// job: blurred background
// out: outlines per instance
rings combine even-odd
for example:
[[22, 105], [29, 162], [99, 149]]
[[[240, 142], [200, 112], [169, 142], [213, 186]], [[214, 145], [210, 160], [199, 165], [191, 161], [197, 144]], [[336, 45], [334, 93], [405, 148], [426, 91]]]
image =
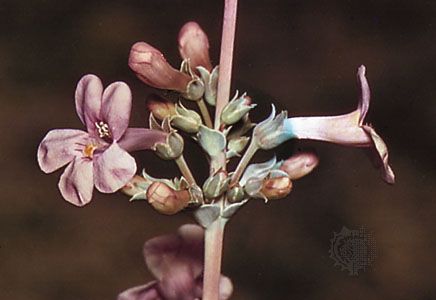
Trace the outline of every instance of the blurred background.
[[[264, 0], [260, 1], [240, 1], [234, 65], [233, 88], [248, 92], [259, 105], [254, 114], [256, 121], [269, 115], [269, 103], [273, 101], [292, 116], [346, 113], [356, 108], [359, 91], [355, 75], [359, 64], [365, 64], [372, 93], [372, 101], [367, 121], [373, 124], [389, 146], [391, 162], [398, 181], [393, 187], [384, 183], [363, 150], [316, 142], [288, 142], [276, 151], [282, 159], [299, 150], [316, 149], [321, 161], [314, 173], [294, 183], [294, 191], [285, 199], [271, 202], [253, 201], [244, 207], [227, 226], [224, 250], [223, 273], [232, 278], [235, 288], [233, 299], [436, 299], [436, 204], [435, 200], [436, 38], [436, 1], [317, 1]], [[84, 208], [75, 208], [62, 199], [57, 189], [60, 172], [45, 176], [36, 165], [37, 145], [48, 131], [55, 128], [83, 128], [75, 112], [73, 95], [78, 80], [86, 73], [96, 73], [106, 85], [117, 80], [126, 81], [132, 89], [134, 101], [131, 125], [145, 126], [148, 115], [145, 106], [147, 95], [154, 91], [137, 80], [126, 64], [130, 48], [135, 41], [146, 41], [162, 51], [174, 66], [178, 66], [177, 36], [179, 28], [187, 21], [196, 20], [209, 35], [212, 61], [218, 64], [223, 1], [163, 0], [102, 1], [42, 0], [23, 1], [1, 0], [0, 5], [0, 173], [1, 185], [0, 218], [0, 299], [64, 299], [115, 299], [118, 292], [153, 279], [143, 263], [142, 244], [152, 237], [173, 232], [182, 224], [194, 221], [188, 213], [167, 217], [158, 214], [145, 202], [130, 203], [123, 194], [102, 195], [95, 191], [93, 201]], [[354, 277], [339, 269], [329, 256], [330, 238], [344, 226], [354, 230], [362, 226], [371, 231], [377, 242], [377, 258], [371, 267]], [[157, 177], [171, 177], [178, 174], [174, 164], [159, 160], [152, 152], [135, 155], [149, 173]], [[195, 145], [188, 145], [186, 156], [198, 179], [203, 182], [207, 174], [206, 162]], [[269, 159], [274, 153], [264, 151], [255, 157], [257, 161]]]

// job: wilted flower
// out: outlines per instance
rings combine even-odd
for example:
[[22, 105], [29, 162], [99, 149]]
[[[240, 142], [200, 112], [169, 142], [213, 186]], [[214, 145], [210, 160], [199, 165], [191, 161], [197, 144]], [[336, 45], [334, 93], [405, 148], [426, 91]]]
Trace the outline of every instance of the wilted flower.
[[361, 95], [357, 109], [351, 113], [335, 116], [307, 117], [298, 117], [288, 118], [285, 122], [285, 126], [284, 130], [288, 132], [289, 138], [309, 139], [325, 141], [336, 143], [349, 146], [362, 147], [373, 147], [379, 158], [383, 168], [382, 176], [385, 181], [389, 183], [394, 183], [395, 179], [394, 173], [388, 163], [388, 152], [386, 144], [370, 125], [363, 124], [369, 107], [370, 95], [370, 91], [367, 80], [365, 76], [365, 68], [363, 65], [359, 67], [357, 75], [361, 88]]
[[302, 152], [292, 156], [286, 160], [281, 164], [280, 169], [288, 174], [289, 178], [292, 180], [298, 179], [308, 174], [318, 165], [319, 161], [318, 157], [314, 153], [306, 152]]
[[149, 203], [159, 212], [163, 214], [170, 215], [174, 214], [180, 211], [187, 206], [190, 200], [190, 194], [188, 189], [176, 190], [170, 187], [166, 184], [162, 182], [154, 182], [148, 187], [146, 195]]
[[126, 152], [143, 149], [150, 149], [157, 143], [165, 139], [166, 133], [153, 130], [138, 128], [128, 128], [131, 106], [131, 93], [129, 88], [124, 82], [114, 82], [104, 90], [100, 79], [94, 75], [86, 75], [78, 83], [75, 95], [76, 107], [79, 118], [87, 128], [87, 132], [73, 129], [56, 129], [49, 132], [39, 145], [37, 157], [40, 168], [46, 173], [50, 173], [68, 164], [59, 181], [59, 188], [63, 197], [72, 204], [79, 206], [83, 206], [91, 201], [94, 186], [103, 193], [111, 193], [121, 188], [132, 178], [136, 171], [135, 159]]
[[269, 200], [276, 199], [284, 198], [285, 197], [291, 192], [292, 188], [292, 183], [291, 179], [287, 176], [281, 176], [277, 177], [274, 177], [268, 178], [263, 181], [262, 186], [260, 192], [265, 198]]
[[212, 68], [209, 55], [209, 43], [208, 38], [206, 34], [196, 22], [187, 22], [181, 29], [179, 33], [178, 39], [179, 47], [179, 51], [183, 59], [189, 59], [191, 68], [194, 70], [199, 66], [202, 66], [210, 72]]
[[[162, 236], [154, 238], [146, 242], [144, 246], [144, 255], [147, 266], [157, 280], [144, 285], [131, 288], [119, 294], [117, 300], [186, 300], [201, 299], [202, 295], [202, 280], [204, 249], [204, 230], [198, 225], [187, 224], [180, 227], [177, 234]], [[221, 275], [219, 291], [219, 299], [224, 300], [229, 299], [233, 291], [233, 286], [229, 278]]]

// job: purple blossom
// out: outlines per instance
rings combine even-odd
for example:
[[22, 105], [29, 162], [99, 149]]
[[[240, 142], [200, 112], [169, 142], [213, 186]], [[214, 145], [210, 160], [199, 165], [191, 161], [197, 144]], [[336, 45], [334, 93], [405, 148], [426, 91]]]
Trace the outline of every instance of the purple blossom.
[[87, 131], [72, 129], [58, 129], [52, 130], [47, 134], [39, 145], [37, 157], [40, 168], [46, 173], [50, 173], [68, 164], [60, 179], [58, 186], [63, 197], [69, 202], [77, 206], [83, 206], [91, 201], [94, 185], [101, 193], [112, 193], [124, 186], [134, 175], [136, 171], [136, 164], [134, 158], [126, 152], [144, 149], [150, 149], [154, 144], [165, 140], [165, 134], [158, 131], [141, 128], [127, 128], [131, 109], [131, 92], [128, 86], [122, 82], [115, 82], [111, 84], [104, 90], [100, 79], [94, 75], [85, 75], [79, 82], [76, 89], [75, 100], [77, 113], [81, 121], [86, 127]]
[[[146, 242], [144, 246], [144, 255], [147, 266], [157, 280], [151, 282], [144, 285], [133, 287], [119, 294], [117, 300], [186, 300], [201, 299], [202, 295], [202, 280], [204, 249], [204, 229], [198, 225], [188, 224], [180, 227], [177, 234], [161, 236], [152, 239]], [[224, 300], [229, 299], [233, 291], [233, 287], [229, 278], [221, 276], [220, 280], [219, 299]]]
[[286, 119], [284, 125], [284, 131], [288, 134], [289, 138], [308, 139], [332, 142], [348, 146], [361, 147], [370, 147], [376, 156], [377, 165], [381, 167], [382, 173], [382, 178], [387, 182], [393, 184], [395, 180], [395, 176], [393, 171], [388, 162], [388, 150], [386, 145], [381, 137], [377, 133], [372, 126], [364, 123], [365, 118], [369, 108], [370, 100], [370, 91], [368, 82], [365, 76], [365, 66], [359, 66], [357, 75], [361, 90], [361, 95], [357, 109], [347, 114], [332, 116], [306, 117], [294, 117]]

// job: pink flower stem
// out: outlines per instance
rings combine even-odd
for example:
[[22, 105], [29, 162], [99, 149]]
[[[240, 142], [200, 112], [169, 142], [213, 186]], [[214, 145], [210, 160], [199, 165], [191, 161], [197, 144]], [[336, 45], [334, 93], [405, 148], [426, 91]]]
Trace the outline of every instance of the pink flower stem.
[[203, 300], [219, 300], [219, 284], [221, 272], [221, 264], [223, 243], [224, 229], [226, 220], [220, 217], [219, 217], [206, 229], [205, 234], [205, 257], [203, 289]]
[[[231, 82], [231, 78], [233, 54], [237, 9], [237, 0], [225, 0], [222, 37], [220, 57], [219, 74], [215, 118], [215, 122], [214, 126], [216, 130], [220, 130], [221, 113], [226, 104], [229, 102]], [[224, 227], [227, 220], [219, 217], [215, 221], [206, 228], [205, 237], [205, 253], [203, 291], [203, 300], [219, 300], [219, 286], [221, 271], [221, 264], [223, 243]], [[223, 151], [211, 164], [211, 171], [221, 169], [226, 170], [226, 161], [225, 154]], [[225, 198], [219, 200], [222, 210], [225, 205]]]
[[237, 10], [237, 0], [225, 0], [222, 37], [220, 57], [218, 86], [215, 116], [215, 129], [219, 129], [220, 125], [220, 118], [221, 112], [226, 104], [228, 103], [230, 95], [231, 78], [233, 55], [236, 22]]

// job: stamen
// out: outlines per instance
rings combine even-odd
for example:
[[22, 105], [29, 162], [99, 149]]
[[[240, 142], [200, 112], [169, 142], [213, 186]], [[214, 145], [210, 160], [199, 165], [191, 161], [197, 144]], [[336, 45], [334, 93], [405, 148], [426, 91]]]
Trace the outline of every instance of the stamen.
[[108, 137], [110, 138], [111, 136], [108, 124], [107, 124], [102, 121], [98, 122], [95, 122], [95, 125], [98, 131], [99, 137], [102, 138]]

